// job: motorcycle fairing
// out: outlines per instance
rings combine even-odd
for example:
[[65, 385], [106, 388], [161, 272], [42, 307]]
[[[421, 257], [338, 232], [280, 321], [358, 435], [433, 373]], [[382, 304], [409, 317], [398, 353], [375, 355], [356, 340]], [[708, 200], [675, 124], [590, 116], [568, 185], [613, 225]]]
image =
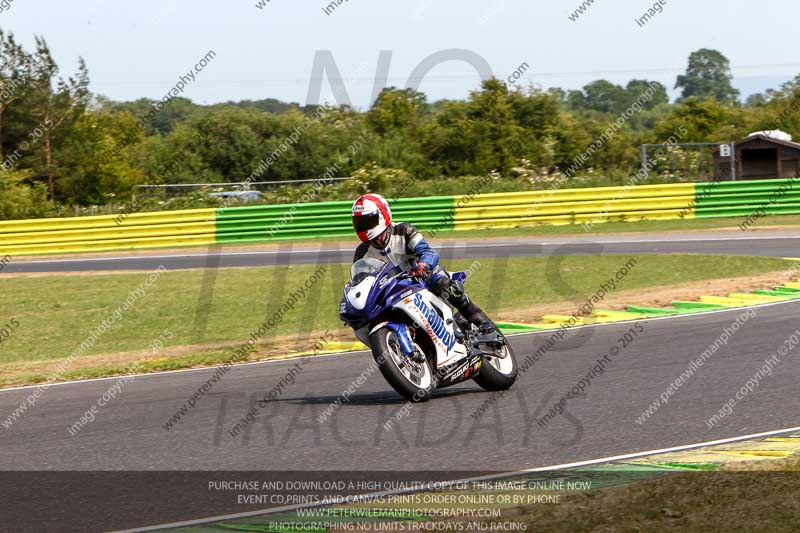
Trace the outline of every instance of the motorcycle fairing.
[[393, 307], [407, 315], [421, 328], [426, 332], [433, 342], [436, 352], [436, 369], [453, 364], [467, 357], [467, 347], [457, 340], [453, 332], [453, 312], [449, 305], [428, 290], [420, 290], [396, 303]]

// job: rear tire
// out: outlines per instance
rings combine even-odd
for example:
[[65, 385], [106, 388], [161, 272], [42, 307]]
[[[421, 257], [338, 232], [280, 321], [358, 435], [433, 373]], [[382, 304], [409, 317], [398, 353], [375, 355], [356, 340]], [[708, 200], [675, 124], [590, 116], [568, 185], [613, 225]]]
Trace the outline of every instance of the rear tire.
[[[370, 340], [374, 358], [382, 374], [392, 388], [407, 400], [413, 402], [422, 402], [431, 399], [433, 391], [436, 387], [436, 381], [427, 358], [424, 362], [415, 362], [402, 351], [396, 332], [388, 328], [382, 328], [371, 335]], [[424, 352], [414, 343], [414, 347], [420, 354]]]
[[508, 390], [514, 383], [517, 377], [518, 369], [516, 364], [515, 355], [509, 343], [506, 343], [500, 350], [506, 351], [506, 355], [504, 358], [483, 356], [480, 370], [478, 374], [474, 379], [477, 384], [487, 391], [499, 391]]

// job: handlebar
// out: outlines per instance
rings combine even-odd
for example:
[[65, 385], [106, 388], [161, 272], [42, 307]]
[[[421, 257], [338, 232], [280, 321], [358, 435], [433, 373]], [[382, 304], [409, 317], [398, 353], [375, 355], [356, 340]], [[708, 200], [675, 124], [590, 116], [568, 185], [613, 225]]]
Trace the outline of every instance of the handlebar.
[[395, 280], [408, 279], [415, 279], [419, 280], [422, 278], [419, 276], [415, 276], [410, 273], [406, 272], [399, 272], [399, 273], [391, 277]]

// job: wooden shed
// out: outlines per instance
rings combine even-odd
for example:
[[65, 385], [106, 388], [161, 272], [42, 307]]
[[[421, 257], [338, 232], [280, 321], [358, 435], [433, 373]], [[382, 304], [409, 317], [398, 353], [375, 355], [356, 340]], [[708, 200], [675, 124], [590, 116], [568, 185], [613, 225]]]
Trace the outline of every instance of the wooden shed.
[[[797, 177], [800, 170], [800, 143], [778, 139], [762, 133], [757, 133], [735, 142], [736, 173], [735, 180], [749, 180], [787, 178]], [[727, 181], [731, 180], [731, 167], [730, 158], [721, 156], [721, 147], [717, 147], [714, 151], [714, 174], [715, 180]]]

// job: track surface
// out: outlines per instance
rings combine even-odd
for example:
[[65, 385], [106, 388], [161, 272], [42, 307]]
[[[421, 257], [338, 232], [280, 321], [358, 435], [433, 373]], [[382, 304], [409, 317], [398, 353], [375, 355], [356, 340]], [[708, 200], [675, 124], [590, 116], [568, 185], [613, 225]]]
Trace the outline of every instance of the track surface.
[[[445, 478], [457, 471], [504, 471], [561, 464], [798, 426], [795, 394], [800, 368], [789, 357], [717, 427], [708, 430], [705, 421], [719, 410], [798, 327], [799, 301], [764, 307], [642, 426], [634, 420], [741, 314], [742, 310], [641, 322], [645, 329], [592, 383], [585, 398], [568, 402], [565, 413], [542, 428], [535, 422], [584, 377], [632, 325], [618, 324], [576, 329], [517, 380], [515, 387], [475, 419], [471, 415], [492, 396], [471, 383], [440, 391], [434, 401], [414, 406], [388, 430], [383, 426], [405, 406], [376, 371], [325, 423], [316, 418], [364, 372], [371, 357], [367, 352], [311, 359], [276, 401], [267, 404], [256, 421], [235, 438], [227, 432], [285, 376], [296, 360], [235, 367], [169, 431], [163, 426], [214, 373], [214, 369], [137, 377], [124, 385], [121, 395], [100, 410], [96, 419], [73, 437], [66, 430], [119, 380], [113, 379], [53, 386], [42, 395], [35, 407], [9, 428], [0, 427], [0, 496], [13, 511], [0, 528], [12, 523], [15, 531], [101, 531], [130, 528], [248, 510], [204, 489], [204, 482], [183, 480], [195, 489], [178, 498], [181, 484], [158, 488], [152, 479], [102, 474], [100, 478], [51, 478], [53, 471], [241, 471], [439, 471]], [[715, 232], [579, 239], [565, 238], [449, 242], [439, 247], [445, 259], [489, 257], [613, 253], [706, 253], [796, 257], [800, 254], [800, 237], [792, 232]], [[351, 261], [351, 247], [333, 244], [316, 250], [290, 248], [254, 252], [196, 251], [181, 254], [153, 253], [122, 257], [13, 261], [4, 272], [46, 272], [153, 269], [162, 264], [170, 269], [257, 266]], [[520, 361], [543, 345], [548, 333], [515, 336], [512, 341]], [[2, 420], [34, 391], [27, 389], [0, 391], [0, 412]], [[47, 487], [73, 486], [71, 498]], [[81, 495], [81, 485], [95, 490]]]
[[[471, 239], [462, 241], [449, 240], [437, 246], [443, 257], [449, 259], [515, 256], [533, 256], [640, 253], [693, 253], [795, 257], [800, 255], [800, 232], [788, 230], [744, 233], [739, 231], [648, 234], [629, 236], [496, 239], [488, 240]], [[153, 270], [162, 265], [169, 269], [185, 269], [239, 267], [347, 262], [351, 261], [355, 243], [351, 246], [341, 243], [324, 244], [317, 248], [292, 249], [292, 243], [284, 243], [280, 248], [272, 245], [270, 250], [241, 252], [225, 251], [225, 246], [199, 251], [195, 250], [178, 253], [149, 252], [126, 256], [111, 256], [99, 258], [43, 259], [12, 261], [3, 271], [8, 273], [37, 272], [66, 272], [132, 270]]]
[[[491, 396], [470, 382], [440, 392], [432, 402], [417, 405], [388, 432], [382, 425], [404, 406], [377, 372], [369, 377], [364, 385], [323, 424], [316, 417], [363, 372], [370, 356], [365, 352], [312, 359], [280, 398], [269, 405], [252, 428], [235, 438], [227, 434], [253, 403], [274, 387], [295, 363], [291, 361], [235, 367], [169, 432], [162, 426], [213, 373], [213, 369], [140, 377], [125, 386], [123, 394], [98, 414], [97, 420], [73, 437], [67, 430], [116, 380], [103, 380], [50, 387], [35, 407], [10, 429], [0, 428], [0, 470], [441, 470], [510, 470], [564, 463], [797, 426], [796, 394], [800, 371], [792, 354], [716, 428], [707, 429], [705, 421], [726, 402], [798, 326], [799, 302], [760, 307], [755, 318], [750, 320], [643, 426], [634, 421], [687, 367], [712, 342], [741, 314], [742, 310], [643, 322], [644, 333], [614, 358], [604, 374], [594, 380], [585, 397], [566, 404], [570, 416], [560, 416], [543, 429], [534, 421], [584, 376], [632, 324], [618, 324], [576, 329], [518, 380], [514, 388], [476, 421], [469, 415]], [[160, 498], [144, 515], [115, 517], [115, 528], [164, 523], [170, 503]], [[514, 336], [513, 342], [519, 361], [542, 345], [547, 333]], [[9, 413], [33, 390], [25, 389], [0, 392], [0, 413]], [[221, 514], [207, 505], [200, 514], [180, 515], [180, 519]]]

